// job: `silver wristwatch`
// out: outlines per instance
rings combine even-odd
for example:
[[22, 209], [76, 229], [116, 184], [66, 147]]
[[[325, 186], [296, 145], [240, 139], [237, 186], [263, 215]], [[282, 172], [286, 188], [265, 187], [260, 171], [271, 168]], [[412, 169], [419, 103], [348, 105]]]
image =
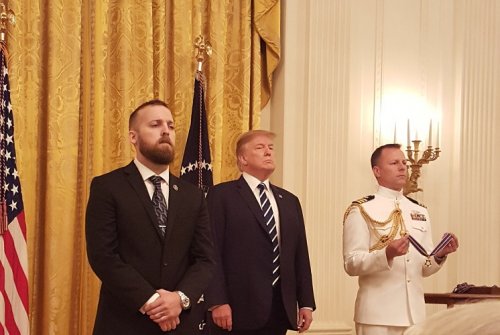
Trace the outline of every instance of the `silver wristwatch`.
[[185, 310], [189, 309], [191, 305], [189, 297], [187, 297], [184, 293], [180, 291], [176, 291], [180, 298], [181, 306], [183, 310]]

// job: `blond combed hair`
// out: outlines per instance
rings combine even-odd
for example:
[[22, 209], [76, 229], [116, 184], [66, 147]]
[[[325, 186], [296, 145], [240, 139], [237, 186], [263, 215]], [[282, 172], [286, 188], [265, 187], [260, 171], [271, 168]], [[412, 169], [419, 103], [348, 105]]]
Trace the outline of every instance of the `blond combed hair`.
[[240, 135], [237, 141], [236, 146], [236, 156], [240, 156], [243, 146], [249, 142], [253, 139], [258, 136], [265, 136], [270, 138], [273, 139], [275, 138], [276, 134], [270, 131], [264, 130], [250, 130]]
[[264, 136], [270, 138], [270, 139], [274, 139], [276, 135], [275, 133], [267, 130], [250, 130], [240, 135], [237, 141], [236, 146], [236, 155], [238, 168], [239, 168], [241, 172], [240, 160], [239, 157], [240, 157], [243, 151], [244, 146], [251, 141], [256, 137], [260, 136]]

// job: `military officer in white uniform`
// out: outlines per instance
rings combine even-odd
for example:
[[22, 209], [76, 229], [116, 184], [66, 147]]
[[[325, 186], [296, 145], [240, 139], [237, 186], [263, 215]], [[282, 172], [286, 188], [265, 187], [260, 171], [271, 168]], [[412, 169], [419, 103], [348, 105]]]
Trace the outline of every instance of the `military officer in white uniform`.
[[415, 201], [404, 196], [402, 190], [407, 178], [406, 159], [398, 144], [387, 144], [375, 150], [371, 158], [372, 169], [379, 185], [378, 191], [373, 195], [354, 201], [345, 213], [343, 232], [343, 251], [345, 271], [351, 276], [359, 276], [359, 288], [356, 301], [354, 318], [357, 335], [384, 335], [403, 334], [404, 330], [411, 325], [422, 321], [425, 317], [425, 307], [423, 285], [423, 278], [431, 275], [440, 269], [449, 253], [456, 251], [458, 244], [457, 238], [452, 233], [449, 243], [432, 257], [427, 257], [418, 252], [416, 248], [410, 247], [409, 238], [410, 234], [429, 254], [434, 247], [432, 240], [430, 219], [426, 208]]

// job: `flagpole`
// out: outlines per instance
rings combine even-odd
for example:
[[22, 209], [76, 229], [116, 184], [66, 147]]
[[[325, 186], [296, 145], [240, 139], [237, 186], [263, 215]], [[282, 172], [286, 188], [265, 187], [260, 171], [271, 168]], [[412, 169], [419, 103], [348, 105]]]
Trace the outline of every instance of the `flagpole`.
[[212, 168], [208, 132], [207, 116], [205, 108], [205, 103], [206, 79], [203, 70], [203, 63], [207, 60], [206, 56], [210, 56], [212, 52], [212, 48], [209, 42], [202, 36], [200, 35], [195, 38], [194, 44], [196, 53], [195, 56], [196, 65], [192, 111], [191, 122], [182, 161], [180, 175], [181, 179], [187, 180], [194, 184], [206, 194], [209, 187], [213, 186]]
[[206, 79], [202, 69], [203, 69], [203, 64], [205, 61], [205, 55], [210, 57], [212, 53], [212, 48], [210, 43], [202, 35], [198, 35], [195, 40], [194, 44], [196, 51], [197, 70], [195, 76], [195, 77], [199, 82], [200, 86], [199, 103], [199, 112], [198, 110], [199, 119], [198, 150], [198, 158], [197, 162], [198, 166], [198, 187], [202, 190], [206, 181], [203, 180], [203, 144], [203, 120], [205, 112], [203, 108], [204, 101], [202, 101], [204, 98], [204, 94], [206, 86]]
[[12, 26], [15, 26], [16, 21], [14, 12], [10, 9], [7, 9], [4, 3], [0, 3], [0, 42], [5, 43], [6, 43], [7, 26], [9, 22]]
[[198, 35], [195, 40], [194, 46], [195, 46], [196, 51], [196, 55], [195, 57], [198, 64], [197, 71], [202, 72], [202, 67], [205, 60], [205, 55], [206, 55], [210, 57], [212, 53], [212, 49], [211, 45], [202, 35]]

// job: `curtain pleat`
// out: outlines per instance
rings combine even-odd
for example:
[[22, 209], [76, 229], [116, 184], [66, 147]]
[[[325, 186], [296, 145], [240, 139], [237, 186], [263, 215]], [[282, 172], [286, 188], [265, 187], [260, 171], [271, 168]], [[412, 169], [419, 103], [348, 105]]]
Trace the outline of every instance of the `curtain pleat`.
[[135, 156], [128, 139], [128, 117], [135, 107], [147, 100], [157, 98], [166, 100], [175, 116], [177, 136], [176, 156], [170, 170], [178, 175], [190, 122], [195, 65], [194, 38], [201, 34], [211, 42], [213, 54], [203, 66], [208, 81], [206, 101], [215, 183], [238, 177], [234, 154], [236, 138], [244, 131], [259, 127], [261, 108], [269, 101], [272, 85], [272, 74], [280, 59], [280, 0], [203, 1], [187, 0], [172, 1], [102, 0], [65, 1], [61, 0], [11, 0], [8, 5], [16, 14], [17, 24], [8, 31], [9, 64], [12, 100], [16, 127], [17, 162], [22, 185], [28, 231], [31, 334], [91, 334], [98, 298], [100, 283], [91, 270], [86, 257], [84, 223], [89, 184], [93, 177], [128, 163]]

